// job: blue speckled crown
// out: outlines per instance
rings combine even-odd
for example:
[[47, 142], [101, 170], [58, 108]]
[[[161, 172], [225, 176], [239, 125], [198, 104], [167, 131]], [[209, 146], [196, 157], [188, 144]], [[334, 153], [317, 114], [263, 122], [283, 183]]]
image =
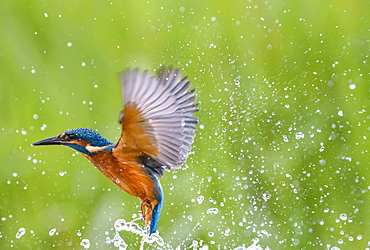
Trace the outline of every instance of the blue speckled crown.
[[77, 138], [76, 139], [85, 141], [92, 144], [94, 146], [105, 146], [114, 143], [112, 143], [107, 140], [97, 132], [91, 129], [85, 128], [77, 128], [73, 129], [70, 129], [64, 132], [65, 134], [70, 135], [76, 135]]

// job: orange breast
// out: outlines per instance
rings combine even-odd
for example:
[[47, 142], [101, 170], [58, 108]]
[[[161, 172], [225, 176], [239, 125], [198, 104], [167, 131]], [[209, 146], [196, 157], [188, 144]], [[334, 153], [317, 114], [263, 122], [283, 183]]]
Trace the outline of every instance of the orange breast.
[[151, 200], [155, 199], [154, 191], [156, 187], [154, 182], [150, 176], [145, 171], [144, 167], [140, 165], [135, 162], [126, 161], [123, 159], [116, 159], [113, 155], [108, 152], [98, 153], [92, 157], [86, 156], [96, 167], [114, 183], [124, 191], [129, 194], [133, 196], [137, 197], [142, 200], [146, 199]]

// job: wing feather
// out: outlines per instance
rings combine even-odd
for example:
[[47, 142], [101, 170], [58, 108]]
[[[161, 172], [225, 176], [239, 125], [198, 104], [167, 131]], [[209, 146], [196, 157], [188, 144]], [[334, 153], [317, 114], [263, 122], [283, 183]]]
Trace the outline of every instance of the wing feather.
[[[117, 155], [123, 155], [135, 157], [149, 156], [161, 165], [170, 169], [174, 169], [183, 164], [187, 157], [194, 139], [198, 118], [192, 115], [198, 111], [194, 89], [190, 90], [191, 84], [187, 77], [181, 78], [181, 74], [179, 70], [170, 68], [162, 71], [158, 77], [154, 77], [149, 74], [147, 70], [141, 71], [137, 68], [135, 69], [128, 69], [123, 72], [121, 77], [122, 89], [122, 96], [124, 104], [124, 109], [121, 113], [120, 122], [122, 126], [122, 135], [113, 152]], [[161, 176], [161, 170], [158, 174], [156, 175]]]

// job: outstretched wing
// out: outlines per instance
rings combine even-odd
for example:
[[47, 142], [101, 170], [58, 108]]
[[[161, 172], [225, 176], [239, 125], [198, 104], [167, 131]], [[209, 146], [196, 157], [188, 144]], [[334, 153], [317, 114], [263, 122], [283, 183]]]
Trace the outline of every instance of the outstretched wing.
[[[122, 126], [122, 135], [114, 150], [114, 154], [120, 154], [124, 155], [128, 158], [134, 157], [150, 166], [158, 167], [162, 166], [173, 169], [184, 163], [186, 159], [195, 135], [195, 126], [198, 122], [198, 118], [192, 115], [198, 111], [197, 104], [194, 103], [195, 99], [195, 89], [188, 91], [191, 85], [187, 78], [181, 78], [180, 70], [169, 69], [163, 70], [158, 77], [153, 77], [146, 71], [141, 72], [138, 68], [134, 69], [128, 69], [123, 72], [121, 78], [124, 109], [121, 113], [120, 118], [120, 122]], [[161, 177], [161, 173], [155, 173]]]

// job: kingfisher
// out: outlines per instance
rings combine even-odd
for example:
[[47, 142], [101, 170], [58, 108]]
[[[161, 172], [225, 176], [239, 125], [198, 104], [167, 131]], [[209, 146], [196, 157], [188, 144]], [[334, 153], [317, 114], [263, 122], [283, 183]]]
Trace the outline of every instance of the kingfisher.
[[149, 235], [157, 232], [157, 227], [164, 200], [164, 193], [159, 180], [163, 176], [166, 169], [172, 170], [177, 168], [185, 162], [192, 147], [198, 118], [192, 114], [198, 111], [199, 103], [195, 103], [195, 89], [189, 90], [191, 83], [187, 77], [182, 78], [180, 70], [170, 67], [159, 70], [158, 76], [152, 76], [147, 70], [142, 71], [138, 68], [133, 69], [129, 68], [120, 73], [123, 103], [124, 107], [119, 116], [119, 120], [122, 130], [120, 139], [116, 144], [109, 141], [92, 129], [84, 128], [69, 129], [56, 136], [33, 143], [32, 146], [47, 145], [60, 145], [68, 147], [82, 154], [98, 169], [115, 184], [125, 192], [140, 199], [142, 216], [145, 221], [145, 228], [149, 231]]

